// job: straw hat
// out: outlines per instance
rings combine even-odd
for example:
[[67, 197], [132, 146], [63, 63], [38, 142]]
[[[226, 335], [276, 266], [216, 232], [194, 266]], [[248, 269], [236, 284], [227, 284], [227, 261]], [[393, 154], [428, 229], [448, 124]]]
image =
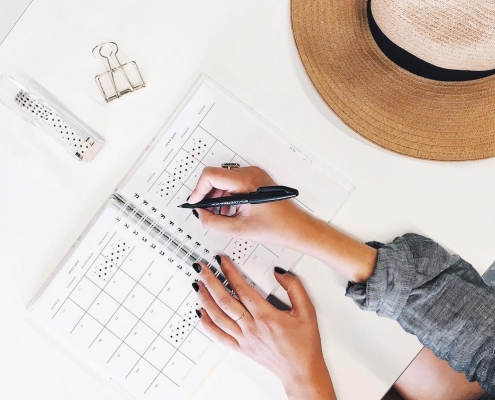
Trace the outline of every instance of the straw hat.
[[418, 158], [444, 161], [480, 159], [495, 156], [495, 0], [291, 0], [292, 27], [299, 54], [310, 78], [325, 101], [344, 123], [368, 140], [395, 152]]

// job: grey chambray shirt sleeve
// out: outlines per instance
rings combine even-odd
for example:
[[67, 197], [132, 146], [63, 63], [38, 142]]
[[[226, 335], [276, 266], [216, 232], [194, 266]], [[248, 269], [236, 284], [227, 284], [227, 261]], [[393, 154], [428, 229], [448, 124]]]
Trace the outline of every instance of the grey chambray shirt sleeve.
[[422, 344], [433, 351], [437, 357], [447, 361], [454, 370], [465, 373], [468, 380], [477, 382], [488, 393], [495, 395], [495, 289], [487, 286], [473, 267], [457, 255], [452, 255], [432, 240], [416, 234], [407, 234], [386, 245], [374, 242], [367, 244], [378, 249], [377, 265], [372, 276], [364, 283], [348, 283], [346, 296], [351, 297], [361, 309], [373, 311], [380, 315], [397, 320], [404, 330], [417, 336]]

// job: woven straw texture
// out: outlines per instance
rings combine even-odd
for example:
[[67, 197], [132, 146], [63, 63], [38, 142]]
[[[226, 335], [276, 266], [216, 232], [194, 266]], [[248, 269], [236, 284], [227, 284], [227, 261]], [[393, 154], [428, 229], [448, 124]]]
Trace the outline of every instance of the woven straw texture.
[[467, 82], [442, 82], [422, 78], [400, 68], [385, 56], [374, 41], [368, 25], [366, 0], [291, 0], [292, 27], [297, 48], [307, 72], [318, 91], [330, 107], [345, 124], [367, 139], [383, 147], [398, 153], [418, 158], [443, 161], [461, 161], [487, 158], [495, 155], [495, 76]]
[[479, 71], [495, 69], [495, 1], [491, 0], [372, 0], [372, 9], [373, 17], [384, 34], [396, 44], [421, 59], [437, 66], [450, 69]]

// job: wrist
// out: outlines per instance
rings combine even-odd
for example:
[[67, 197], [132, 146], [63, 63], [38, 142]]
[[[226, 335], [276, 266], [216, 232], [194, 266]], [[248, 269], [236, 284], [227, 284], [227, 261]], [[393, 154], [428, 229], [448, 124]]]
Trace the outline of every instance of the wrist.
[[317, 400], [335, 400], [336, 398], [331, 379], [328, 370], [324, 361], [322, 360], [321, 362], [309, 369], [308, 373], [301, 376], [293, 376], [286, 380], [288, 382], [282, 382], [286, 393], [289, 400], [304, 400], [308, 399]]
[[305, 214], [303, 220], [298, 221], [299, 227], [298, 239], [294, 244], [292, 248], [298, 251], [311, 256], [325, 263], [352, 282], [362, 282], [367, 281], [374, 271], [377, 260], [377, 250], [346, 235], [331, 226], [327, 223], [303, 212]]

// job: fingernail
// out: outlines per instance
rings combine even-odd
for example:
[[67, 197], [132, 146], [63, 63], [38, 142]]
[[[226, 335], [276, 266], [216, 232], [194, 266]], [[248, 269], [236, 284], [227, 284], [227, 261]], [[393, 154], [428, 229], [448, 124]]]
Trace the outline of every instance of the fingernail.
[[277, 267], [274, 268], [274, 271], [278, 274], [283, 275], [287, 273], [287, 271], [286, 270], [282, 268], [277, 266]]
[[196, 309], [196, 315], [199, 317], [197, 318], [202, 318], [202, 314], [200, 310]]
[[201, 273], [201, 266], [197, 263], [193, 263], [192, 266], [193, 268], [198, 274]]
[[216, 261], [220, 266], [221, 264], [221, 257], [219, 255], [215, 255], [214, 257]]
[[199, 291], [199, 285], [195, 282], [193, 283], [192, 284], [193, 289], [197, 292]]
[[199, 219], [199, 215], [197, 211], [194, 209], [193, 208], [192, 213], [195, 217]]
[[188, 201], [191, 195], [189, 195], [186, 200], [187, 201]]

